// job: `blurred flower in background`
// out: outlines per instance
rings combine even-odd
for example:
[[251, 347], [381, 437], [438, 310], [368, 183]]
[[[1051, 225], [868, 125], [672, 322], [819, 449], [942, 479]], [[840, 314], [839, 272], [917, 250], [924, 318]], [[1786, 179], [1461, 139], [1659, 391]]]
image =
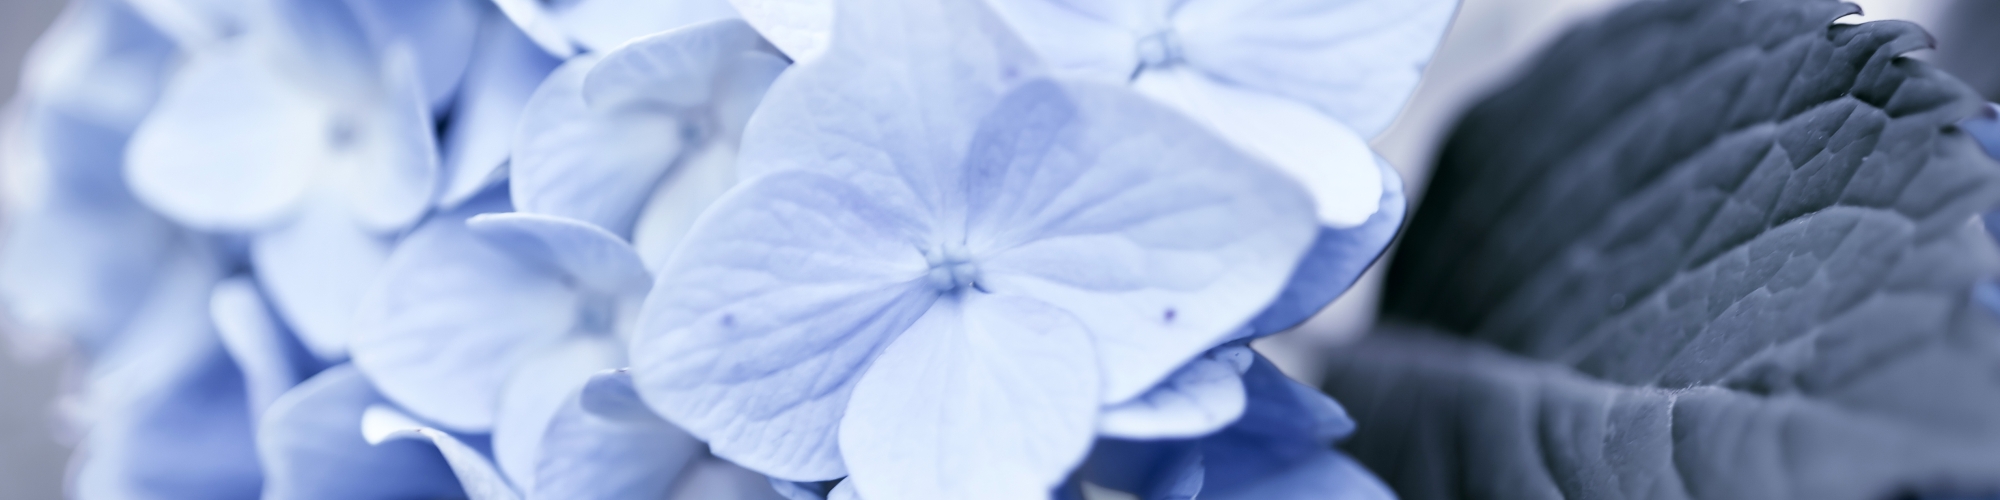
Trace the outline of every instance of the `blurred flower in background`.
[[[1393, 493], [1333, 443], [1360, 431], [1341, 404], [1317, 390], [1324, 355], [1374, 328], [1380, 264], [1454, 119], [1569, 25], [1627, 3], [1623, 0], [1221, 0], [1097, 2], [991, 0], [992, 10], [816, 0], [489, 0], [68, 0], [0, 4], [7, 26], [0, 65], [21, 70], [0, 125], [0, 301], [7, 312], [0, 366], [0, 490], [26, 498], [405, 498], [1018, 498], [1393, 498]], [[2000, 66], [1989, 58], [2000, 11], [1979, 0], [1874, 0], [1863, 19], [1937, 20], [1941, 51], [1922, 54], [1989, 95], [2000, 93]]]

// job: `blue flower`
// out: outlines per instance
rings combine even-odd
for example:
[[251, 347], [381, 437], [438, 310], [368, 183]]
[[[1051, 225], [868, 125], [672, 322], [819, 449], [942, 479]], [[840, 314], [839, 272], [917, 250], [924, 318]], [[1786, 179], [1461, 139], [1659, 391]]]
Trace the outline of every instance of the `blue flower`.
[[187, 234], [139, 203], [126, 187], [121, 164], [129, 135], [153, 105], [165, 79], [175, 49], [170, 40], [123, 3], [113, 0], [74, 1], [34, 49], [24, 70], [21, 94], [12, 102], [0, 127], [0, 152], [6, 173], [6, 234], [0, 237], [0, 304], [21, 328], [13, 333], [20, 346], [34, 349], [69, 343], [89, 356], [107, 349], [145, 301], [173, 247], [186, 243]]
[[736, 13], [725, 0], [691, 0], [667, 2], [643, 0], [595, 0], [568, 2], [547, 2], [535, 0], [494, 0], [494, 4], [538, 45], [551, 55], [567, 58], [586, 52], [608, 52], [635, 38], [704, 22], [736, 17]]
[[[508, 184], [425, 222], [399, 244], [373, 291], [363, 300], [354, 360], [386, 397], [419, 417], [455, 432], [491, 433], [497, 466], [520, 492], [612, 486], [575, 471], [560, 475], [557, 485], [541, 485], [537, 461], [572, 452], [542, 448], [561, 433], [566, 447], [590, 439], [613, 441], [621, 431], [564, 408], [594, 371], [624, 366], [633, 313], [652, 279], [638, 250], [668, 254], [692, 217], [727, 187], [740, 130], [767, 85], [787, 64], [740, 21], [722, 20], [645, 37], [607, 54], [580, 56], [558, 68], [525, 105]], [[642, 466], [569, 457], [572, 467], [609, 472]], [[684, 463], [637, 473], [669, 481]], [[772, 494], [757, 475], [758, 494]], [[556, 497], [581, 498], [574, 490]], [[637, 248], [627, 240], [640, 235]]]
[[336, 2], [294, 0], [261, 9], [245, 6], [206, 39], [189, 42], [188, 61], [179, 69], [158, 106], [135, 133], [125, 166], [129, 183], [140, 199], [170, 218], [197, 230], [252, 234], [250, 257], [274, 303], [317, 356], [330, 361], [344, 358], [354, 309], [362, 292], [385, 260], [393, 237], [431, 209], [441, 177], [432, 113], [448, 105], [467, 63], [478, 11], [459, 2]]
[[738, 169], [748, 178], [709, 208], [660, 272], [641, 316], [632, 354], [639, 391], [657, 412], [709, 442], [716, 455], [791, 482], [846, 479], [866, 498], [1010, 498], [1047, 495], [1085, 457], [1101, 406], [1136, 398], [1195, 356], [1228, 340], [1276, 297], [1315, 237], [1313, 200], [1290, 178], [1225, 143], [1175, 112], [1121, 88], [1049, 79], [1028, 49], [977, 3], [925, 2], [909, 5], [842, 1], [831, 45], [775, 82], [746, 130]]

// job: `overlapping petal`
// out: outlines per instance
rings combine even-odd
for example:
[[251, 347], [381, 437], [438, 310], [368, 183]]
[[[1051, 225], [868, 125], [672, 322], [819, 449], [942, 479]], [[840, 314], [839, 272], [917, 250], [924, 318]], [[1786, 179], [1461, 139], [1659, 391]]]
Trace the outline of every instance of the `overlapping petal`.
[[841, 449], [852, 475], [847, 479], [864, 498], [944, 498], [991, 499], [1031, 498], [1051, 492], [1083, 458], [1091, 443], [1098, 392], [1090, 332], [1068, 312], [1027, 298], [1002, 295], [969, 294], [945, 298], [882, 350], [854, 390], [840, 427]]
[[321, 193], [312, 200], [288, 223], [255, 236], [250, 245], [250, 261], [258, 269], [257, 278], [269, 295], [272, 303], [313, 354], [326, 362], [346, 359], [354, 332], [357, 310], [368, 289], [382, 273], [391, 252], [390, 241], [363, 228], [345, 213], [339, 200]]
[[630, 245], [598, 226], [567, 218], [529, 213], [491, 213], [473, 216], [465, 221], [466, 228], [489, 243], [531, 264], [541, 264], [570, 278], [580, 292], [596, 293], [608, 299], [643, 294], [651, 282], [651, 277]]
[[515, 25], [495, 14], [489, 14], [480, 26], [479, 39], [444, 139], [442, 155], [446, 173], [438, 203], [445, 207], [453, 207], [503, 178], [500, 168], [507, 162], [521, 115], [534, 91], [561, 61], [542, 52]]
[[542, 86], [531, 103], [516, 149], [516, 164], [513, 170], [515, 197], [523, 211], [565, 216], [592, 222], [622, 236], [631, 235], [644, 206], [656, 228], [671, 240], [710, 202], [735, 181], [733, 163], [744, 123], [770, 83], [788, 64], [741, 21], [732, 19], [704, 23], [635, 40], [597, 62], [572, 62]]
[[838, 180], [814, 173], [791, 171], [751, 180], [722, 198], [694, 228], [686, 244], [662, 270], [642, 312], [632, 349], [633, 375], [642, 394], [656, 411], [709, 443], [716, 455], [779, 478], [798, 481], [835, 479], [845, 474], [835, 434], [853, 387], [878, 351], [926, 311], [938, 296], [921, 280], [927, 268], [916, 243], [924, 228], [908, 216], [888, 211], [874, 198]]
[[1130, 400], [1105, 406], [1097, 424], [1098, 434], [1106, 437], [1130, 439], [1164, 439], [1197, 437], [1216, 431], [1234, 422], [1242, 415], [1246, 402], [1241, 375], [1247, 370], [1255, 354], [1244, 345], [1224, 345], [1192, 360], [1147, 392]]
[[267, 410], [258, 427], [258, 450], [267, 478], [263, 497], [281, 500], [383, 500], [403, 498], [437, 498], [461, 496], [465, 491], [447, 463], [435, 448], [425, 443], [405, 440], [372, 445], [362, 435], [362, 419], [366, 409], [387, 403], [353, 365], [342, 364], [323, 371], [283, 395]]
[[1382, 189], [1378, 208], [1361, 224], [1353, 227], [1339, 228], [1322, 225], [1312, 247], [1288, 281], [1285, 289], [1250, 325], [1255, 336], [1275, 334], [1303, 323], [1346, 292], [1384, 253], [1400, 231], [1408, 207], [1400, 176], [1394, 168], [1378, 159]]
[[[1312, 202], [1291, 179], [1230, 147], [1172, 111], [1130, 93], [1102, 86], [1042, 84], [1023, 86], [982, 127], [982, 142], [967, 161], [972, 195], [968, 245], [974, 253], [992, 252], [983, 265], [987, 290], [1031, 296], [1074, 313], [1091, 330], [1106, 380], [1105, 402], [1114, 403], [1135, 397], [1200, 353], [1220, 344], [1274, 298], [1313, 238]], [[1039, 122], [1028, 110], [1075, 106], [1074, 118]], [[1050, 134], [1039, 147], [1031, 139], [1038, 133]], [[1019, 149], [995, 155], [987, 147]]]
[[[617, 339], [604, 335], [573, 335], [541, 349], [530, 358], [518, 364], [503, 388], [492, 434], [493, 456], [500, 469], [524, 496], [533, 496], [538, 487], [538, 466], [545, 456], [542, 445], [553, 424], [580, 387], [594, 374], [600, 371], [623, 365], [622, 346]], [[594, 466], [605, 466], [601, 463], [590, 462]], [[564, 496], [552, 498], [576, 498]]]
[[249, 408], [253, 416], [259, 415], [285, 392], [297, 384], [319, 366], [291, 336], [264, 299], [263, 294], [249, 278], [235, 277], [216, 284], [209, 301], [210, 316], [222, 343], [242, 374]]
[[425, 425], [389, 405], [375, 405], [366, 408], [361, 415], [361, 432], [370, 444], [377, 445], [404, 440], [427, 441], [440, 453], [463, 488], [470, 500], [519, 500], [519, 496], [485, 453], [456, 435]]
[[486, 242], [465, 227], [465, 218], [478, 213], [504, 210], [507, 204], [493, 192], [467, 203], [456, 211], [431, 218], [400, 243], [360, 307], [353, 352], [355, 364], [375, 381], [384, 395], [423, 418], [455, 430], [481, 432], [492, 427], [503, 386], [517, 364], [567, 333], [575, 323], [579, 299], [555, 269], [519, 258]]
[[639, 397], [627, 371], [608, 371], [592, 376], [579, 392], [570, 396], [551, 420], [540, 444], [541, 453], [534, 470], [536, 477], [530, 498], [608, 500], [631, 498], [665, 498], [683, 470], [706, 455], [703, 444], [653, 413]]

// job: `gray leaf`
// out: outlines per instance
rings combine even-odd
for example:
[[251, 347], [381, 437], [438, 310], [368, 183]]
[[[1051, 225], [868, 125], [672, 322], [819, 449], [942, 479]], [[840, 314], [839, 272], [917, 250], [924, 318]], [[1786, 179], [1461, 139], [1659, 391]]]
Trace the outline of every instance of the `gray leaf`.
[[1361, 429], [1345, 447], [1409, 498], [1888, 499], [1902, 495], [2000, 492], [2000, 319], [1970, 302], [1974, 283], [2000, 274], [2000, 254], [1973, 216], [2000, 201], [2000, 168], [1953, 124], [1980, 111], [1981, 100], [1961, 83], [1920, 61], [1899, 56], [1930, 44], [1924, 31], [1908, 23], [1831, 24], [1856, 8], [1832, 1], [1684, 0], [1640, 2], [1564, 36], [1516, 81], [1470, 111], [1455, 130], [1393, 266], [1383, 308], [1394, 325], [1334, 357], [1325, 388], [1351, 410]]

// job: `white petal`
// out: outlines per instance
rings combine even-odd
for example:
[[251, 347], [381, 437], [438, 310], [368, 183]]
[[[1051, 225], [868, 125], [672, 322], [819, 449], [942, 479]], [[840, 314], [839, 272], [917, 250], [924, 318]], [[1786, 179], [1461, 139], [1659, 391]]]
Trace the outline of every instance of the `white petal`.
[[674, 115], [639, 111], [605, 112], [595, 111], [583, 100], [583, 82], [598, 59], [586, 54], [564, 64], [542, 83], [524, 110], [514, 144], [509, 188], [520, 211], [566, 217], [590, 222], [622, 236], [628, 234], [641, 204], [683, 149], [681, 125]]
[[387, 261], [390, 249], [390, 243], [361, 227], [344, 212], [338, 201], [321, 195], [310, 201], [293, 221], [279, 228], [257, 235], [251, 242], [250, 256], [259, 280], [274, 305], [314, 355], [328, 362], [346, 357], [358, 304]]
[[[533, 498], [601, 500], [665, 497], [690, 472], [684, 469], [706, 456], [704, 444], [653, 414], [635, 392], [629, 374], [623, 371], [607, 371], [591, 377], [580, 393], [573, 392], [548, 426], [540, 445]], [[769, 489], [760, 476], [758, 486]], [[711, 496], [679, 498], [730, 498]]]
[[354, 361], [389, 399], [430, 421], [457, 431], [484, 432], [493, 426], [505, 382], [519, 363], [553, 344], [576, 325], [580, 297], [554, 269], [521, 259], [475, 235], [464, 226], [462, 217], [495, 207], [476, 199], [458, 211], [433, 218], [403, 240], [362, 302], [354, 342]]
[[178, 74], [157, 106], [135, 132], [127, 152], [126, 175], [136, 196], [169, 217], [195, 228], [214, 231], [248, 231], [268, 226], [286, 215], [303, 200], [322, 159], [325, 127], [332, 119], [328, 105], [279, 76], [264, 60], [265, 54], [238, 45], [195, 54]]
[[863, 497], [878, 500], [927, 499], [1007, 499], [1044, 497], [1062, 482], [1089, 450], [1097, 404], [1097, 372], [1089, 335], [1073, 317], [1059, 309], [1026, 298], [968, 292], [960, 297], [943, 299], [880, 354], [855, 389], [839, 432], [844, 457], [852, 474], [848, 480]]
[[648, 403], [666, 418], [709, 442], [717, 455], [778, 478], [803, 482], [831, 479], [845, 475], [834, 434], [852, 386], [881, 347], [918, 317], [938, 295], [920, 280], [927, 268], [916, 241], [924, 231], [904, 212], [891, 211], [852, 187], [821, 175], [792, 171], [751, 180], [717, 202], [691, 232], [686, 244], [661, 271], [642, 313], [632, 351], [633, 375]]
[[1301, 101], [1317, 107], [1366, 137], [1373, 137], [1389, 126], [1416, 87], [1422, 73], [1457, 8], [1458, 0], [1193, 0], [1180, 7], [1173, 20], [1188, 60], [1205, 72], [1258, 91]]
[[[537, 467], [543, 456], [542, 444], [554, 421], [576, 393], [595, 373], [623, 365], [622, 345], [608, 336], [576, 335], [542, 350], [518, 365], [507, 382], [499, 402], [499, 413], [493, 430], [493, 453], [502, 471], [523, 492], [537, 491]], [[615, 463], [589, 462], [604, 467], [613, 467]]]
[[997, 293], [1026, 294], [1075, 314], [1092, 332], [1105, 372], [1105, 403], [1116, 403], [1136, 396], [1242, 327], [1277, 296], [1316, 234], [1309, 197], [1291, 179], [1233, 148], [1171, 110], [1122, 89], [1095, 85], [1039, 83], [1021, 87], [982, 125], [981, 138], [969, 158], [971, 210], [968, 248], [983, 261], [983, 286]]
[[651, 277], [630, 245], [602, 228], [580, 221], [554, 216], [525, 213], [497, 213], [479, 215], [466, 220], [466, 227], [489, 243], [527, 261], [548, 266], [569, 276], [581, 290], [611, 296], [642, 295], [651, 284]]
[[1135, 89], [1190, 116], [1239, 147], [1283, 169], [1311, 192], [1317, 205], [1319, 218], [1326, 224], [1338, 228], [1354, 227], [1366, 221], [1378, 208], [1382, 182], [1373, 153], [1365, 141], [1340, 122], [1301, 103], [1237, 88], [1184, 68], [1145, 72], [1134, 84]]

